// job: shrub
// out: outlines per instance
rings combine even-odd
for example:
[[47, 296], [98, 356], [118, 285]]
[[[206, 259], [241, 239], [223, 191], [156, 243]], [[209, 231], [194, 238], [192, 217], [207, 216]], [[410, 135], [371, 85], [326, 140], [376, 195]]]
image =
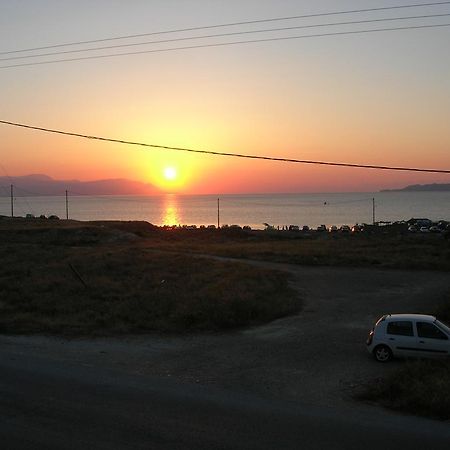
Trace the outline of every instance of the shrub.
[[412, 362], [408, 362], [400, 369], [385, 379], [380, 379], [368, 386], [358, 397], [365, 400], [374, 401], [390, 408], [414, 414], [446, 420], [450, 420], [450, 361], [424, 360], [419, 360]]

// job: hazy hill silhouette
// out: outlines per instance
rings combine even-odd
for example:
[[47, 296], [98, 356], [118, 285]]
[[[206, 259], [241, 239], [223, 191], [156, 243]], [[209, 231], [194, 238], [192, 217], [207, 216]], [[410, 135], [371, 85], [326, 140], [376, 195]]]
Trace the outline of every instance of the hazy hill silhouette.
[[31, 175], [12, 177], [0, 177], [0, 186], [4, 188], [0, 191], [0, 195], [9, 195], [9, 185], [14, 184], [14, 196], [64, 195], [66, 189], [73, 195], [79, 194], [84, 195], [147, 195], [158, 194], [160, 191], [151, 184], [125, 179], [106, 179], [90, 181], [70, 180], [56, 180], [46, 175], [40, 174], [31, 174]]
[[387, 189], [381, 191], [383, 192], [389, 192], [410, 191], [414, 192], [427, 191], [450, 191], [450, 184], [448, 183], [433, 183], [431, 184], [421, 184], [409, 185], [403, 188], [395, 189]]

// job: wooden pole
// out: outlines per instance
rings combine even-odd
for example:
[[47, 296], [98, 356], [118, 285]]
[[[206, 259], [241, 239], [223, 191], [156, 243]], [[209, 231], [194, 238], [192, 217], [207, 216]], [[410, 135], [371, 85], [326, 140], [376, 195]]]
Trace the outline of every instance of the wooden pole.
[[217, 227], [219, 230], [220, 226], [220, 200], [218, 197], [217, 202]]
[[11, 217], [14, 217], [14, 208], [13, 191], [13, 186], [11, 183], [10, 190], [11, 206]]
[[66, 218], [68, 221], [69, 217], [69, 213], [68, 196], [68, 192], [66, 189], [65, 194], [66, 210]]
[[373, 221], [373, 225], [375, 225], [375, 198], [372, 198], [372, 211]]

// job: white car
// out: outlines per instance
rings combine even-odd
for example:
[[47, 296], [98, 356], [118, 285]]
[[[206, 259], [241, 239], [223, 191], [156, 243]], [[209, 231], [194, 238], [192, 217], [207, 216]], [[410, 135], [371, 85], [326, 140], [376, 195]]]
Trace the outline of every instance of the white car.
[[370, 332], [366, 343], [368, 351], [380, 362], [386, 362], [397, 356], [408, 357], [423, 357], [450, 356], [450, 328], [445, 324], [436, 319], [435, 316], [415, 314], [389, 314], [381, 317]]

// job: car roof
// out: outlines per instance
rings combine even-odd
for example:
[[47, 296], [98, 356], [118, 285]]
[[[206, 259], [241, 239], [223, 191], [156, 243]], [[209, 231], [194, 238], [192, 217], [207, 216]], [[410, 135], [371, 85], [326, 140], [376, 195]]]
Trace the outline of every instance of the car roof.
[[437, 319], [437, 318], [431, 315], [417, 314], [390, 314], [386, 316], [386, 320], [419, 320], [433, 322]]

